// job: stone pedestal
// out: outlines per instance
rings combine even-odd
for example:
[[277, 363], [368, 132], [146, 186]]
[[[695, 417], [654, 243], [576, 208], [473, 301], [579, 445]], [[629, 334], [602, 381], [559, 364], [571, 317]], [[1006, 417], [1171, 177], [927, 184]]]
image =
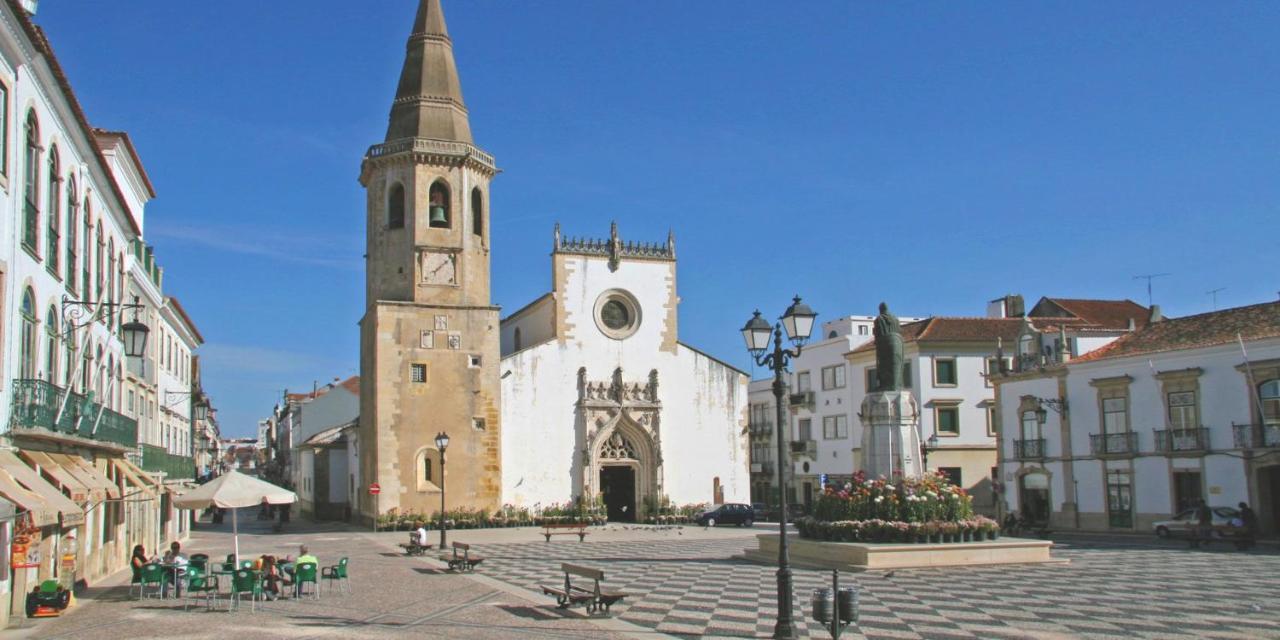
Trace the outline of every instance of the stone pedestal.
[[921, 444], [917, 426], [919, 418], [918, 404], [909, 390], [874, 392], [865, 397], [861, 406], [860, 417], [863, 427], [863, 433], [859, 468], [872, 478], [880, 476], [890, 477], [899, 472], [908, 477], [918, 477], [925, 472], [920, 458]]

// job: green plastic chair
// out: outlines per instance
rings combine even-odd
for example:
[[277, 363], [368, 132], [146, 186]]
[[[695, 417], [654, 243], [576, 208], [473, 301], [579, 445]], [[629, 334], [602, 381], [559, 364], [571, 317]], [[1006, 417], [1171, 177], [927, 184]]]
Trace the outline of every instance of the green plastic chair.
[[192, 600], [202, 594], [205, 596], [207, 610], [212, 609], [213, 603], [217, 600], [219, 590], [217, 577], [209, 575], [202, 569], [190, 567], [186, 575], [187, 585], [187, 598], [184, 604], [184, 611], [188, 608]]
[[256, 601], [263, 596], [260, 582], [257, 576], [253, 571], [245, 569], [239, 569], [232, 574], [231, 591], [228, 610], [232, 609], [232, 604], [239, 608], [241, 595], [247, 593], [251, 595], [251, 612], [256, 611]]
[[296, 597], [301, 597], [303, 594], [303, 587], [304, 583], [311, 583], [315, 586], [314, 593], [315, 600], [320, 598], [320, 592], [317, 571], [317, 564], [308, 562], [299, 564], [295, 567], [295, 584], [294, 588]]
[[207, 554], [193, 554], [188, 561], [189, 566], [204, 570], [208, 568], [209, 558]]
[[335, 585], [340, 588], [346, 593], [349, 593], [349, 581], [347, 572], [349, 559], [346, 557], [342, 557], [338, 564], [333, 566], [322, 568], [321, 572], [321, 576], [332, 589]]
[[149, 563], [142, 566], [139, 571], [140, 575], [140, 582], [139, 599], [144, 598], [148, 587], [154, 587], [156, 597], [162, 597], [163, 593], [164, 583], [166, 577], [164, 568], [155, 563]]
[[240, 569], [246, 569], [253, 570], [254, 560], [241, 560], [239, 566]]

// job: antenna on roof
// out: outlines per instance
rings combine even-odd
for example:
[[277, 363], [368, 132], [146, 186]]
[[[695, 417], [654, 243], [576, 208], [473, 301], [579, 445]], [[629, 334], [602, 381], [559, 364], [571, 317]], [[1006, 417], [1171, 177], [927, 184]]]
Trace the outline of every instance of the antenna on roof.
[[1220, 287], [1209, 291], [1205, 294], [1212, 296], [1212, 303], [1213, 309], [1215, 312], [1218, 308], [1217, 303], [1217, 293], [1223, 291], [1228, 287]]
[[1153, 274], [1134, 275], [1134, 279], [1147, 279], [1148, 306], [1151, 306], [1153, 302], [1152, 297], [1152, 280], [1156, 278], [1170, 276], [1170, 273], [1157, 273]]

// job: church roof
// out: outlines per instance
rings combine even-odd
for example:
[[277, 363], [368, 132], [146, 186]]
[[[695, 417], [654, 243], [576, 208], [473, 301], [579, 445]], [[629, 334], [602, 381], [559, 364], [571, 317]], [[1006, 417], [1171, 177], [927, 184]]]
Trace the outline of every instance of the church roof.
[[472, 143], [469, 121], [440, 0], [421, 0], [406, 47], [406, 54], [395, 98], [391, 109], [386, 142], [407, 138], [421, 138]]

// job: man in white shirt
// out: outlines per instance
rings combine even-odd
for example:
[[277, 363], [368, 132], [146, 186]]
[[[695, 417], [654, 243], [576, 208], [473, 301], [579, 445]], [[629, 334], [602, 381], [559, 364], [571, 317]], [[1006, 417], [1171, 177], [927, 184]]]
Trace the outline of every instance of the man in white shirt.
[[427, 542], [427, 530], [424, 522], [418, 521], [418, 528], [413, 533], [411, 541], [415, 544], [422, 546], [426, 546]]

